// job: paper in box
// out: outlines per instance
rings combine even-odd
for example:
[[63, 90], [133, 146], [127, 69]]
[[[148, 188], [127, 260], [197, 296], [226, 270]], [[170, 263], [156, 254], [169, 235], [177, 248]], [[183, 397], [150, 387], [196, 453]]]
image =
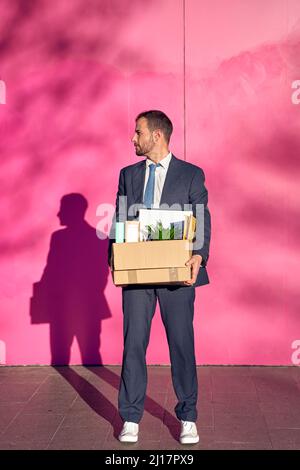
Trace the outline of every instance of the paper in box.
[[168, 283], [166, 284], [180, 283], [191, 278], [191, 268], [184, 265], [191, 256], [191, 243], [187, 240], [165, 240], [163, 241], [157, 241], [116, 244], [114, 243], [112, 247], [113, 251], [113, 270], [114, 282], [116, 285], [129, 284]]
[[159, 221], [164, 228], [170, 228], [172, 223], [184, 222], [186, 217], [191, 216], [194, 212], [190, 211], [155, 209], [142, 209], [142, 207], [139, 211], [140, 233], [140, 241], [147, 240], [148, 232], [147, 226], [156, 226]]

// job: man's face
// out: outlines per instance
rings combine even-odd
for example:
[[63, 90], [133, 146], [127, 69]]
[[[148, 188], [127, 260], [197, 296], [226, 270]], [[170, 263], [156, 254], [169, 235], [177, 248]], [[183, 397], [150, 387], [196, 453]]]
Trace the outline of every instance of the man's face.
[[155, 145], [153, 137], [153, 133], [148, 129], [147, 120], [146, 118], [141, 118], [136, 122], [135, 133], [133, 137], [132, 141], [135, 147], [136, 155], [141, 156], [147, 156], [151, 152]]

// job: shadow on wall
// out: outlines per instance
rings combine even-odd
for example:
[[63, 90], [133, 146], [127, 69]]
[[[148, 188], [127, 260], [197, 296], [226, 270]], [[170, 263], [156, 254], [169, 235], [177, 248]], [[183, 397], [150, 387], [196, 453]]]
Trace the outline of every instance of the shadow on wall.
[[[68, 2], [57, 0], [47, 2], [36, 0], [10, 0], [0, 2], [0, 79], [4, 80], [7, 88], [7, 104], [0, 107], [0, 151], [6, 183], [1, 185], [0, 191], [5, 209], [0, 205], [3, 217], [1, 249], [5, 255], [27, 252], [33, 245], [37, 246], [47, 233], [47, 223], [45, 223], [43, 198], [37, 197], [46, 185], [52, 194], [49, 203], [62, 193], [57, 193], [57, 187], [65, 188], [70, 172], [74, 181], [89, 179], [89, 197], [97, 200], [101, 183], [106, 198], [110, 191], [104, 187], [106, 173], [101, 170], [103, 163], [102, 151], [112, 155], [116, 154], [116, 139], [107, 139], [107, 127], [123, 128], [127, 115], [127, 103], [124, 98], [127, 88], [127, 81], [124, 74], [130, 64], [149, 66], [148, 61], [141, 52], [139, 44], [130, 44], [126, 39], [136, 18], [146, 14], [152, 3], [139, 0], [75, 0]], [[25, 205], [36, 214], [43, 212], [42, 217], [30, 217], [18, 208]], [[12, 241], [12, 234], [16, 212], [18, 212], [19, 228]], [[125, 127], [120, 133], [118, 145], [128, 135]], [[91, 169], [97, 174], [97, 178], [91, 178]], [[112, 112], [115, 102], [119, 111]], [[108, 126], [98, 125], [104, 119]], [[57, 163], [63, 171], [57, 173]], [[32, 192], [32, 184], [36, 190]]]
[[[95, 228], [91, 227], [84, 219], [88, 201], [81, 194], [73, 193], [63, 196], [58, 214], [61, 225], [65, 225], [66, 229], [58, 230], [52, 234], [47, 263], [40, 281], [33, 286], [34, 294], [31, 299], [30, 312], [32, 324], [49, 323], [50, 329], [51, 364], [55, 369], [77, 392], [83, 401], [97, 414], [113, 426], [113, 434], [116, 439], [122, 427], [122, 422], [116, 408], [106, 396], [92, 384], [69, 366], [71, 347], [74, 337], [78, 340], [83, 365], [102, 365], [100, 346], [101, 320], [112, 317], [104, 293], [109, 270], [107, 260], [108, 239], [102, 240], [97, 237]], [[145, 403], [145, 410], [168, 427], [171, 436], [176, 438], [179, 431], [178, 420], [157, 402], [147, 396]], [[120, 376], [104, 366], [89, 369], [99, 378], [117, 390], [119, 389]], [[62, 365], [69, 367], [58, 367]]]
[[49, 323], [50, 329], [51, 365], [69, 365], [72, 342], [76, 337], [80, 349], [82, 364], [102, 364], [100, 352], [100, 345], [101, 323], [103, 319], [111, 318], [111, 314], [104, 293], [108, 275], [107, 255], [108, 239], [99, 239], [96, 234], [96, 229], [83, 220], [88, 204], [86, 199], [81, 194], [72, 193], [63, 196], [58, 214], [57, 214], [61, 224], [67, 228], [56, 231], [52, 234], [47, 261], [41, 280], [33, 285], [33, 296], [30, 303], [31, 324]]

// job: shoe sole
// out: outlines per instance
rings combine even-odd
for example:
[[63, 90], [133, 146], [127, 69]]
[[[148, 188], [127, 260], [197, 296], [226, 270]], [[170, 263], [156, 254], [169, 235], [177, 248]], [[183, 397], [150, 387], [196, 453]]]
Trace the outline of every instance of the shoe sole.
[[136, 443], [138, 441], [138, 437], [122, 437], [120, 438], [119, 436], [118, 440], [123, 443]]
[[180, 443], [183, 444], [195, 444], [199, 442], [199, 436], [198, 436], [194, 438], [180, 438]]

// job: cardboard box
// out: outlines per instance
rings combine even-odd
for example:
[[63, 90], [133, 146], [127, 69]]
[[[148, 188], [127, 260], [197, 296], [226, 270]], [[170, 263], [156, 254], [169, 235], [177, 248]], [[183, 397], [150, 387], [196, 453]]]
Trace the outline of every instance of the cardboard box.
[[122, 243], [115, 243], [112, 245], [113, 261], [113, 277], [115, 285], [142, 284], [183, 284], [183, 281], [191, 279], [191, 268], [184, 265], [191, 256], [191, 243], [187, 240], [165, 240], [163, 241], [158, 241]]
[[114, 284], [118, 286], [124, 285], [135, 284], [183, 284], [183, 282], [191, 278], [191, 269], [188, 267], [180, 267], [176, 268], [170, 268], [148, 269], [125, 270], [119, 271], [114, 271], [113, 276]]

